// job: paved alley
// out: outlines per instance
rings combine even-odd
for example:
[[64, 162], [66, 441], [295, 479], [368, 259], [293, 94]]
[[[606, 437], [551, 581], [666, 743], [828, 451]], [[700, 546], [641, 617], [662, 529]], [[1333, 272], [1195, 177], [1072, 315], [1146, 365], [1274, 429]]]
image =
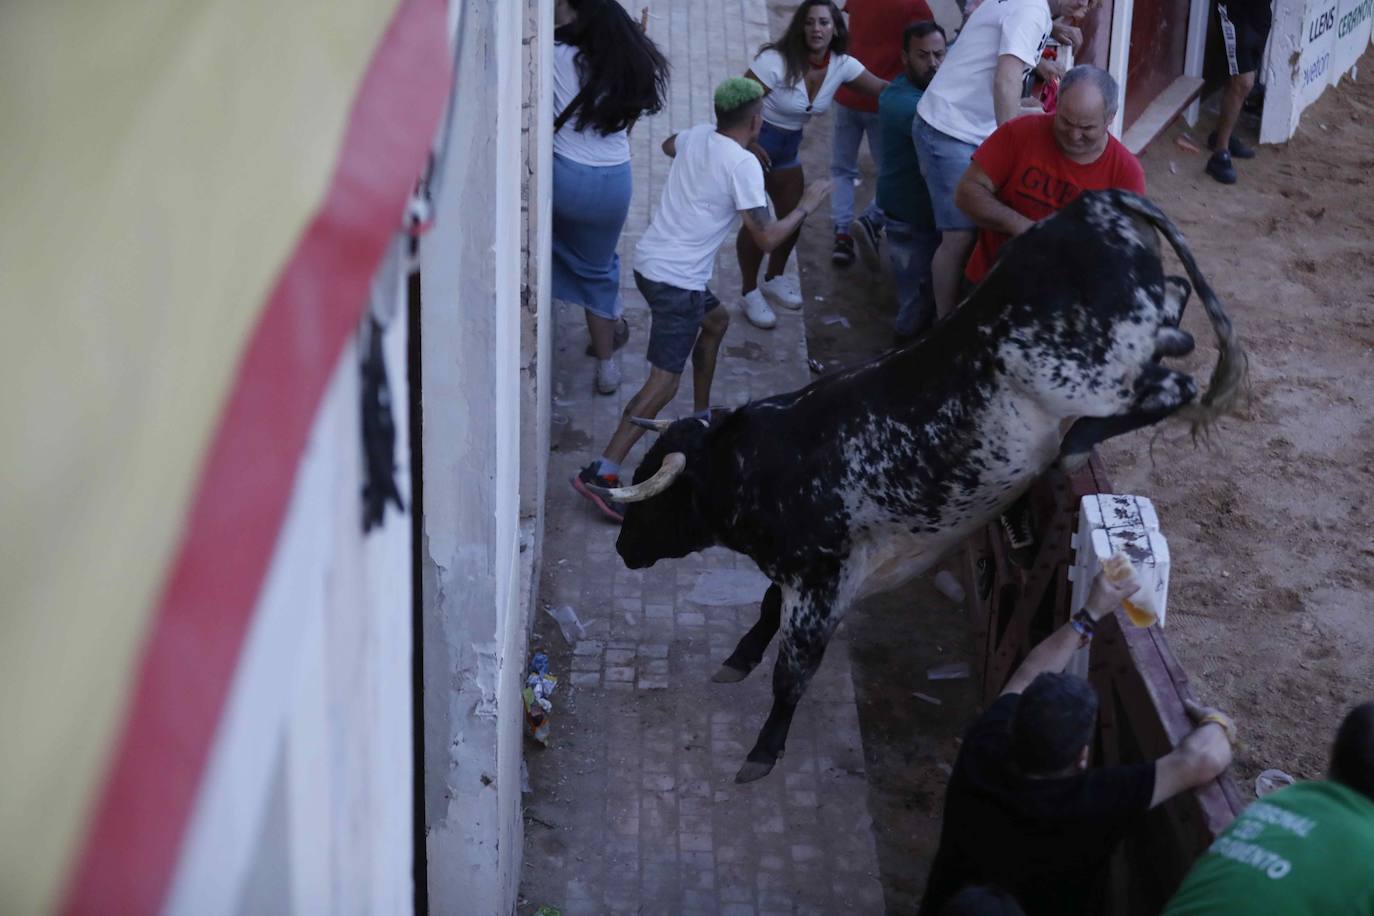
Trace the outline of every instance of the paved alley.
[[[837, 633], [794, 721], [785, 757], [767, 778], [741, 787], [732, 781], [769, 709], [773, 648], [750, 677], [740, 684], [714, 684], [709, 679], [755, 619], [767, 582], [748, 559], [720, 548], [638, 572], [626, 569], [613, 549], [617, 530], [571, 489], [566, 480], [605, 446], [625, 402], [644, 381], [649, 314], [633, 283], [633, 247], [658, 199], [670, 162], [658, 147], [668, 134], [711, 119], [711, 91], [721, 79], [742, 72], [767, 34], [768, 12], [761, 0], [711, 0], [651, 6], [650, 32], [673, 63], [669, 108], [632, 133], [634, 200], [621, 245], [622, 283], [631, 338], [621, 355], [625, 381], [616, 396], [596, 396], [581, 310], [557, 305], [554, 423], [540, 607], [574, 607], [587, 635], [570, 647], [549, 615], [539, 614], [532, 648], [547, 651], [559, 682], [548, 748], [525, 742], [529, 779], [520, 913], [553, 906], [563, 913], [701, 913], [752, 914], [881, 912], [883, 901], [867, 806], [863, 756], [844, 627]], [[778, 309], [778, 327], [766, 332], [750, 326], [736, 307], [739, 280], [731, 243], [720, 254], [713, 288], [732, 313], [714, 388], [713, 402], [725, 406], [803, 386], [809, 379], [802, 312]], [[665, 416], [691, 413], [690, 374]], [[625, 466], [633, 469], [652, 437], [648, 435]]]

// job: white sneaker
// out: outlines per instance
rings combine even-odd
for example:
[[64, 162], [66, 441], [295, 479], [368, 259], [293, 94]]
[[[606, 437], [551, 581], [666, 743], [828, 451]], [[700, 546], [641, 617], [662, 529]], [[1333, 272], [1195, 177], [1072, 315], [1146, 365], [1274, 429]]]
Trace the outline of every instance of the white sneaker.
[[615, 359], [602, 361], [598, 359], [595, 380], [596, 390], [603, 395], [611, 395], [617, 391], [621, 382], [621, 371]]
[[748, 321], [759, 328], [770, 329], [776, 325], [777, 320], [776, 315], [758, 288], [744, 295], [742, 302], [742, 309]]
[[786, 274], [782, 274], [769, 279], [765, 279], [760, 285], [760, 289], [773, 297], [783, 306], [792, 309], [801, 309], [803, 301], [799, 287], [796, 281]]

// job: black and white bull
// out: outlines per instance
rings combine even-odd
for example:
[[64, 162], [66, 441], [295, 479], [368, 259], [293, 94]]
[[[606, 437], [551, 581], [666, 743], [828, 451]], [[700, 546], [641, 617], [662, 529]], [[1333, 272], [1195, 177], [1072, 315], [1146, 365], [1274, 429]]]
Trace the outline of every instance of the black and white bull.
[[[740, 681], [758, 664], [779, 626], [783, 636], [773, 676], [773, 706], [736, 780], [743, 783], [766, 775], [782, 753], [793, 713], [836, 627], [853, 601], [902, 585], [927, 569], [954, 545], [996, 516], [1051, 465], [1080, 463], [1097, 441], [1177, 415], [1192, 420], [1196, 434], [1232, 405], [1245, 385], [1245, 355], [1227, 317], [1176, 228], [1153, 204], [1130, 193], [1090, 192], [1005, 245], [993, 270], [957, 310], [916, 342], [791, 392], [697, 419], [655, 424], [662, 433], [635, 472], [634, 484], [607, 493], [630, 504], [616, 546], [627, 567], [639, 568], [720, 544], [751, 557], [772, 583], [762, 600], [760, 617], [716, 675], [716, 681]], [[1170, 241], [1203, 303], [1219, 342], [1219, 357], [1205, 397], [1190, 376], [1161, 365], [1160, 357], [1190, 353], [1193, 338], [1177, 327], [1190, 289], [1186, 279], [1164, 275], [1156, 229]], [[1076, 420], [1065, 435], [1061, 423]]]

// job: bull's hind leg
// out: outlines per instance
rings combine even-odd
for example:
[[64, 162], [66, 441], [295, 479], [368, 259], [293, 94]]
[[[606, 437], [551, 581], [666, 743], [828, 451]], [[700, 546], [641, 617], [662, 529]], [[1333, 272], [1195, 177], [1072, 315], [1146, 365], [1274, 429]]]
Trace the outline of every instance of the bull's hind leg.
[[779, 628], [781, 611], [781, 588], [773, 583], [767, 590], [760, 606], [760, 617], [753, 627], [742, 637], [734, 651], [724, 662], [712, 680], [719, 683], [733, 683], [744, 679], [761, 661], [769, 643]]
[[831, 616], [831, 599], [822, 600], [814, 593], [803, 593], [788, 603], [783, 615], [781, 643], [773, 674], [773, 703], [769, 714], [745, 763], [736, 775], [736, 783], [752, 782], [768, 774], [782, 755], [795, 709], [820, 663], [834, 626]]

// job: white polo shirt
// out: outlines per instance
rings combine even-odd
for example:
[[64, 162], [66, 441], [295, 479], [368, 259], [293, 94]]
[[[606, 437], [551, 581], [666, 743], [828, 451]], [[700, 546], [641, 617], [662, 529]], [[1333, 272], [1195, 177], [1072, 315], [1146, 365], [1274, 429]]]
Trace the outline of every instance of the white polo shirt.
[[956, 41], [951, 44], [946, 58], [919, 102], [917, 112], [926, 123], [945, 134], [974, 145], [981, 144], [997, 127], [994, 104], [993, 87], [998, 57], [1010, 54], [1023, 62], [1026, 73], [1037, 65], [1052, 28], [1052, 17], [1046, 0], [984, 0], [972, 13]]
[[840, 86], [862, 75], [866, 69], [857, 58], [841, 54], [832, 54], [824, 79], [813, 100], [808, 97], [804, 78], [791, 85], [786, 84], [786, 66], [782, 55], [777, 50], [767, 50], [754, 59], [750, 69], [770, 91], [764, 100], [763, 119], [774, 126], [788, 130], [801, 130], [813, 115], [826, 111]]

